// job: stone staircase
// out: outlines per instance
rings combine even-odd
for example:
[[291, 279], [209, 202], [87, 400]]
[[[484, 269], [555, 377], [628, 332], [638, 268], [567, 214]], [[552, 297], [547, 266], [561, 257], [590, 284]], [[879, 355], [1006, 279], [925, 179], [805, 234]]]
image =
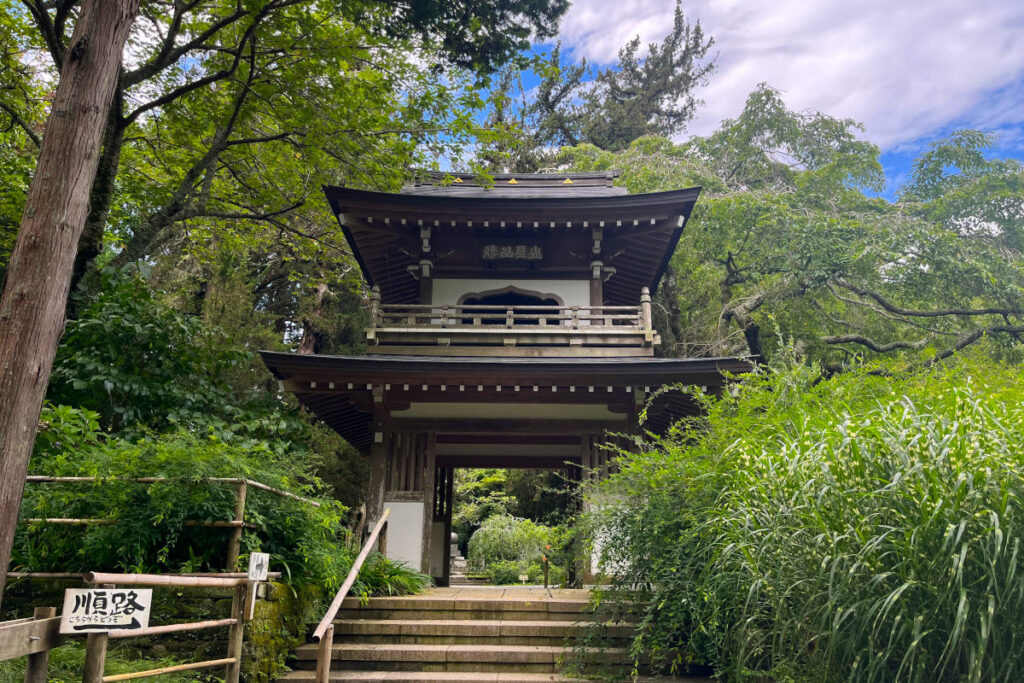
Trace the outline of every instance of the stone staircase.
[[[549, 590], [534, 588], [454, 588], [434, 588], [414, 597], [372, 598], [364, 607], [356, 599], [346, 599], [336, 621], [330, 680], [355, 682], [498, 681], [505, 683], [567, 682], [582, 680], [559, 675], [561, 660], [581, 656], [572, 649], [572, 638], [580, 633], [581, 624], [589, 618], [587, 590]], [[621, 680], [627, 680], [629, 658], [625, 647], [632, 628], [627, 624], [606, 624], [607, 648], [582, 651], [588, 662], [599, 665], [603, 671], [621, 670]], [[317, 648], [309, 643], [297, 649], [295, 669], [277, 680], [314, 682]]]

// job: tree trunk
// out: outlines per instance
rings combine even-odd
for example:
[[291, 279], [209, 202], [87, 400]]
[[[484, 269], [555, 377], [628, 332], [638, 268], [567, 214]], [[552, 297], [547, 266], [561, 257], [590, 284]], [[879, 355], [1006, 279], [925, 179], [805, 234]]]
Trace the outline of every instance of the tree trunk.
[[125, 130], [122, 117], [123, 97], [119, 84], [115, 90], [103, 134], [102, 147], [95, 178], [90, 192], [89, 211], [75, 261], [70, 288], [72, 293], [87, 273], [92, 262], [103, 249], [104, 231], [112, 202], [115, 181], [118, 171]]
[[97, 170], [101, 142], [117, 78], [124, 44], [139, 8], [137, 0], [84, 0], [61, 74], [8, 271], [7, 282], [0, 301], [0, 487], [0, 581], [6, 576], [28, 467], [41, 408], [64, 321], [64, 313], [77, 249], [89, 209], [89, 197]]
[[324, 298], [328, 291], [326, 283], [318, 283], [316, 293], [316, 305], [312, 319], [308, 317], [303, 319], [303, 336], [297, 353], [310, 355], [322, 352], [323, 344], [323, 332], [318, 328], [318, 324], [323, 320], [324, 310]]

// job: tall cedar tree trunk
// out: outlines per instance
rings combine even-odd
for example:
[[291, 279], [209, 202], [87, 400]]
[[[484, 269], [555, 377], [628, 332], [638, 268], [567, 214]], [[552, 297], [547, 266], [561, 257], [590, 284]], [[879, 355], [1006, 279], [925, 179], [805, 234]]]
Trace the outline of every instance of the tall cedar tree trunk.
[[[102, 143], [96, 176], [91, 189], [88, 214], [74, 265], [70, 287], [70, 292], [75, 289], [88, 272], [89, 266], [102, 250], [105, 225], [110, 211], [125, 131], [122, 114], [123, 102], [123, 94], [120, 88], [115, 88], [102, 138]], [[73, 309], [69, 299], [69, 311]]]
[[44, 396], [64, 323], [64, 314], [77, 247], [89, 212], [89, 196], [97, 170], [101, 141], [118, 75], [123, 47], [139, 8], [139, 0], [84, 0], [64, 63], [10, 263], [0, 305], [0, 531], [0, 579], [6, 576], [29, 462]]

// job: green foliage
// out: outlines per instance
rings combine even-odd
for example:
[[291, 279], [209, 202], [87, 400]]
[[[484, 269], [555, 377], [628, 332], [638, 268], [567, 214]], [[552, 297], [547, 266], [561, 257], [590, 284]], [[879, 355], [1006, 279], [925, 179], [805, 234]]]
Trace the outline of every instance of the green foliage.
[[750, 94], [743, 112], [711, 135], [676, 144], [662, 138], [643, 137], [616, 154], [587, 144], [562, 150], [561, 159], [574, 171], [622, 170], [621, 182], [634, 194], [699, 186], [704, 189], [655, 302], [655, 324], [662, 333], [664, 354], [684, 356], [757, 355], [767, 359], [780, 349], [779, 341], [794, 341], [802, 355], [838, 370], [857, 358], [888, 354], [913, 354], [922, 362], [935, 362], [979, 341], [991, 354], [1009, 361], [1021, 360], [1020, 336], [1024, 331], [1024, 199], [1024, 172], [1017, 161], [986, 159], [991, 137], [975, 132], [960, 132], [936, 144], [915, 163], [914, 174], [896, 205], [873, 196], [884, 183], [877, 147], [861, 138], [856, 121], [788, 110], [779, 93], [763, 85]]
[[[248, 478], [319, 500], [319, 508], [254, 489], [247, 498], [246, 520], [256, 527], [243, 535], [244, 549], [270, 552], [278, 568], [288, 573], [293, 580], [338, 584], [352, 561], [341, 537], [344, 508], [337, 502], [323, 497], [322, 483], [287, 452], [255, 440], [224, 440], [213, 432], [204, 437], [180, 430], [130, 441], [83, 430], [81, 425], [93, 416], [65, 408], [44, 411], [44, 431], [32, 461], [33, 473], [54, 476], [94, 476], [103, 480], [94, 484], [37, 484], [28, 486], [22, 513], [28, 517], [110, 518], [115, 522], [109, 526], [65, 527], [44, 524], [21, 530], [15, 562], [39, 571], [85, 571], [95, 569], [153, 572], [180, 570], [204, 571], [222, 569], [228, 533], [223, 529], [186, 528], [185, 520], [231, 520], [236, 492], [231, 485], [206, 483], [205, 479], [215, 477]], [[135, 477], [163, 477], [166, 481], [145, 484], [124, 481]]]
[[725, 680], [884, 681], [1018, 680], [1024, 671], [1024, 630], [1019, 616], [1024, 608], [1024, 577], [1020, 547], [1024, 534], [1024, 428], [1024, 375], [1019, 368], [974, 361], [907, 375], [890, 366], [885, 373], [864, 369], [823, 380], [819, 369], [794, 364], [753, 376], [719, 400], [707, 399], [707, 417], [680, 424], [672, 434], [622, 462], [622, 470], [594, 493], [599, 543], [606, 567], [615, 569], [619, 588], [641, 587], [643, 617], [633, 652], [650, 651], [659, 665], [678, 668], [694, 661], [711, 664]]
[[714, 61], [706, 56], [714, 41], [705, 35], [699, 21], [688, 23], [677, 1], [672, 29], [661, 42], [649, 44], [642, 58], [639, 36], [631, 40], [618, 52], [618, 61], [613, 67], [593, 72], [584, 60], [569, 63], [563, 59], [559, 43], [549, 53], [536, 55], [528, 64], [539, 80], [535, 90], [526, 95], [521, 78], [524, 64], [515, 64], [503, 71], [493, 91], [488, 126], [499, 133], [495, 139], [485, 139], [479, 157], [492, 169], [513, 172], [532, 172], [558, 165], [555, 152], [562, 146], [593, 145], [601, 149], [621, 151], [638, 138], [649, 135], [671, 136], [682, 132], [693, 117], [699, 102], [695, 93], [714, 69]]
[[681, 2], [677, 0], [672, 29], [661, 42], [649, 44], [645, 57], [639, 58], [640, 41], [638, 36], [619, 50], [617, 66], [598, 72], [593, 88], [585, 97], [586, 102], [579, 141], [590, 143], [607, 150], [622, 150], [634, 140], [645, 135], [669, 136], [682, 132], [694, 115], [698, 102], [695, 92], [698, 86], [705, 85], [713, 67], [713, 60], [704, 60], [714, 41], [705, 37], [700, 22], [689, 23], [683, 14]]
[[[46, 407], [32, 465], [32, 474], [100, 477], [96, 484], [68, 483], [29, 484], [22, 510], [23, 517], [59, 517], [111, 519], [113, 524], [76, 527], [41, 524], [21, 527], [15, 545], [14, 564], [38, 571], [118, 571], [141, 572], [212, 571], [223, 569], [228, 537], [226, 529], [186, 527], [186, 520], [226, 521], [233, 518], [235, 487], [204, 481], [209, 478], [248, 478], [319, 502], [319, 507], [250, 487], [247, 498], [246, 521], [254, 526], [243, 534], [243, 555], [251, 550], [271, 553], [272, 570], [281, 571], [290, 583], [313, 584], [330, 591], [338, 589], [354, 558], [343, 523], [345, 507], [328, 496], [322, 482], [312, 473], [310, 465], [274, 443], [235, 437], [226, 440], [212, 430], [205, 438], [180, 429], [131, 441], [105, 436], [97, 430], [96, 414], [64, 407]], [[377, 556], [364, 565], [356, 591], [363, 595], [414, 593], [429, 583], [429, 578]], [[162, 477], [165, 481], [141, 484], [126, 480], [141, 477]]]
[[472, 565], [481, 567], [490, 562], [502, 560], [528, 562], [535, 560], [543, 555], [545, 545], [551, 542], [551, 529], [528, 520], [516, 518], [506, 514], [488, 517], [470, 539], [468, 559]]
[[468, 559], [471, 566], [485, 570], [491, 583], [498, 584], [520, 584], [520, 575], [529, 575], [528, 583], [544, 583], [543, 561], [545, 557], [550, 564], [549, 575], [549, 584], [559, 584], [565, 581], [567, 569], [574, 559], [569, 549], [574, 536], [573, 530], [567, 527], [550, 527], [506, 514], [496, 514], [487, 518], [471, 537], [468, 544]]
[[[518, 584], [537, 585], [544, 585], [544, 570], [543, 563], [539, 561], [529, 562], [506, 560], [500, 560], [487, 564], [486, 571], [489, 583], [496, 585], [514, 585]], [[564, 568], [552, 563], [549, 568], [548, 579], [548, 586], [562, 585], [565, 581], [566, 573]], [[526, 574], [528, 578], [524, 583], [520, 577]]]
[[507, 491], [509, 470], [492, 468], [461, 468], [455, 470], [454, 495], [452, 518], [452, 530], [458, 534], [460, 544], [464, 547], [475, 530], [486, 520], [494, 516], [505, 516], [516, 503]]
[[225, 404], [238, 403], [226, 380], [227, 373], [248, 360], [247, 353], [230, 346], [224, 336], [197, 317], [183, 315], [160, 301], [158, 292], [150, 288], [140, 276], [104, 271], [102, 287], [94, 298], [87, 303], [77, 319], [69, 321], [52, 371], [49, 397], [54, 402], [86, 408], [98, 412], [105, 427], [116, 430], [139, 423], [156, 429], [177, 423], [188, 423], [197, 417], [219, 412]]
[[415, 594], [432, 585], [431, 576], [414, 571], [404, 563], [392, 560], [378, 553], [372, 553], [360, 571], [358, 579], [352, 590], [353, 594], [365, 598], [372, 596], [395, 596]]
[[[365, 459], [326, 427], [314, 424], [294, 407], [282, 406], [277, 396], [268, 392], [263, 379], [269, 374], [255, 356], [245, 350], [239, 342], [198, 316], [185, 315], [168, 303], [168, 297], [150, 287], [141, 276], [107, 269], [96, 291], [79, 297], [81, 315], [70, 322], [57, 355], [48, 395], [52, 403], [73, 405], [85, 411], [94, 411], [101, 427], [128, 441], [155, 431], [182, 429], [201, 435], [212, 434], [224, 441], [243, 446], [253, 440], [264, 447], [302, 459], [333, 487], [339, 499], [353, 506], [361, 501], [366, 473]], [[70, 413], [59, 427], [68, 430], [84, 412]], [[54, 438], [46, 429], [38, 437], [43, 440]], [[220, 319], [231, 322], [225, 313]]]
[[[81, 681], [85, 660], [85, 642], [72, 640], [50, 651], [47, 680], [50, 683], [75, 683]], [[171, 657], [156, 659], [144, 659], [139, 657], [138, 653], [128, 648], [112, 644], [106, 657], [104, 675], [115, 675], [175, 665], [184, 663]], [[0, 683], [19, 683], [24, 680], [25, 657], [10, 660], [0, 661]], [[192, 673], [161, 674], [148, 679], [156, 683], [183, 683], [196, 680]]]
[[33, 51], [38, 48], [31, 31], [18, 10], [8, 9], [5, 3], [0, 6], [0, 187], [4, 188], [0, 195], [0, 291], [2, 291], [7, 266], [19, 225], [35, 163], [35, 157], [41, 137], [45, 95], [48, 89], [36, 76], [32, 56]]
[[455, 476], [452, 530], [458, 534], [460, 544], [465, 548], [469, 538], [483, 522], [493, 516], [510, 515], [546, 525], [557, 525], [564, 522], [571, 513], [569, 488], [562, 472], [553, 470], [527, 469], [467, 468], [456, 470]]

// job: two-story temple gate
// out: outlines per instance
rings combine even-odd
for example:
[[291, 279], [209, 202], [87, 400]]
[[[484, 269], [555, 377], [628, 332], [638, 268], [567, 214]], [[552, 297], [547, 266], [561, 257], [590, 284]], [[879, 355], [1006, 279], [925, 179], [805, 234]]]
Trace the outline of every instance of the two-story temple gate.
[[371, 289], [367, 356], [330, 356], [263, 352], [264, 363], [303, 404], [371, 459], [371, 474], [367, 497], [367, 517], [374, 521], [385, 507], [392, 509], [387, 554], [428, 572], [447, 584], [447, 542], [451, 516], [451, 471], [457, 467], [565, 467], [565, 462], [598, 473], [607, 469], [606, 434], [634, 432], [640, 410], [654, 393], [645, 428], [657, 432], [697, 408], [684, 392], [655, 392], [664, 385], [694, 385], [715, 392], [723, 385], [723, 373], [747, 371], [750, 364], [738, 358], [667, 359], [653, 357], [659, 338], [652, 324], [651, 299], [698, 195], [699, 189], [630, 196], [613, 184], [614, 174], [496, 176], [494, 188], [479, 187], [471, 176], [433, 174], [398, 195], [327, 187], [328, 197]]

